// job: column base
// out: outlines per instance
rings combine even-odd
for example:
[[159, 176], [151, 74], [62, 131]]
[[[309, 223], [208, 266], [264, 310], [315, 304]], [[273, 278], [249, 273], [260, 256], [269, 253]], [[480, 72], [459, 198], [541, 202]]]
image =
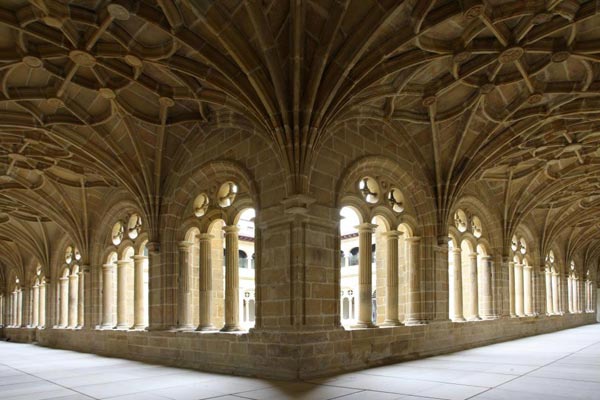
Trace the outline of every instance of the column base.
[[144, 324], [137, 324], [139, 325], [135, 325], [130, 329], [137, 330], [146, 330], [146, 325]]
[[217, 329], [214, 325], [210, 324], [212, 325], [198, 326], [196, 329], [196, 331], [208, 332], [213, 331], [217, 331]]
[[349, 327], [355, 329], [370, 328], [374, 328], [378, 327], [371, 322], [358, 322], [354, 324]]
[[233, 325], [229, 326], [226, 325], [219, 331], [224, 332], [235, 332], [242, 331], [241, 327], [237, 325]]
[[426, 321], [414, 319], [404, 320], [404, 325], [409, 326], [416, 326], [425, 325], [427, 324]]
[[469, 322], [481, 321], [482, 319], [478, 316], [473, 316], [475, 317], [471, 317], [466, 320]]
[[193, 331], [195, 330], [195, 326], [191, 325], [185, 325], [181, 326], [178, 326], [177, 329], [179, 331]]
[[462, 317], [455, 317], [450, 320], [453, 322], [458, 322], [458, 323], [462, 322], [466, 322], [466, 319], [465, 318], [461, 316]]
[[486, 316], [482, 316], [481, 319], [484, 320], [494, 320], [499, 319], [499, 316], [495, 315], [490, 315]]
[[379, 326], [384, 327], [389, 327], [400, 326], [402, 325], [399, 320], [386, 320]]
[[112, 330], [116, 327], [112, 324], [103, 324], [97, 327], [99, 328], [97, 329], [102, 330]]
[[119, 324], [114, 328], [117, 330], [128, 330], [130, 329], [130, 325], [128, 324]]

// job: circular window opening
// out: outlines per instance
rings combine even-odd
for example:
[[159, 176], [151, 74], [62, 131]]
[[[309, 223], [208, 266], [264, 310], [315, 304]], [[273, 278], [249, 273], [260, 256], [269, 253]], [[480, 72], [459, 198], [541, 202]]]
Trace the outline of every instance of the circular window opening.
[[518, 249], [518, 241], [516, 237], [517, 236], [513, 236], [511, 240], [511, 248], [513, 251], [517, 251]]
[[128, 222], [128, 234], [129, 238], [134, 239], [135, 239], [141, 234], [142, 226], [142, 221], [141, 217], [137, 214], [132, 214], [129, 219]]
[[73, 252], [74, 254], [74, 259], [78, 261], [81, 260], [81, 254], [80, 252], [76, 247]]
[[209, 200], [208, 196], [204, 193], [198, 195], [195, 200], [194, 203], [194, 215], [197, 217], [201, 217], [205, 215], [207, 211], [209, 204]]
[[236, 196], [238, 192], [238, 187], [235, 183], [231, 182], [224, 182], [221, 186], [217, 194], [219, 206], [225, 208], [231, 206], [235, 200]]
[[124, 228], [123, 223], [120, 221], [114, 224], [111, 235], [112, 242], [114, 245], [118, 245], [122, 242], [124, 233]]
[[374, 204], [378, 202], [379, 198], [379, 186], [376, 181], [372, 178], [368, 177], [365, 177], [360, 180], [358, 184], [358, 188], [364, 200], [368, 203]]
[[456, 228], [461, 232], [465, 232], [467, 229], [467, 218], [466, 213], [462, 210], [460, 209], [455, 212], [454, 216], [454, 220]]
[[520, 241], [520, 251], [522, 254], [526, 254], [527, 248], [526, 242], [525, 242], [524, 238], [521, 238]]
[[550, 263], [554, 263], [555, 259], [555, 257], [553, 251], [551, 250], [548, 255], [548, 259]]
[[476, 238], [480, 238], [482, 235], [482, 224], [480, 219], [476, 216], [474, 216], [471, 222], [471, 226], [473, 234]]
[[68, 265], [69, 264], [73, 261], [73, 248], [70, 246], [68, 246], [65, 252], [65, 261]]
[[388, 193], [386, 197], [388, 203], [394, 212], [401, 213], [404, 211], [404, 198], [400, 190], [396, 188], [392, 188]]

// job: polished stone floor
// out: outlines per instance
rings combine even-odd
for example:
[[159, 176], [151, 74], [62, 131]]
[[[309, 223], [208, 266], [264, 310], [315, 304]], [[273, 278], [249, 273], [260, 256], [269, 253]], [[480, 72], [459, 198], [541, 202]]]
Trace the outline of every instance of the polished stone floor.
[[34, 345], [0, 342], [0, 399], [117, 399], [121, 400], [198, 399], [331, 399], [356, 400], [393, 399], [502, 399], [519, 400], [542, 399], [600, 399], [600, 323], [550, 334], [537, 336], [426, 359], [382, 367], [306, 382], [283, 382], [230, 376], [152, 365], [120, 359], [40, 347]]

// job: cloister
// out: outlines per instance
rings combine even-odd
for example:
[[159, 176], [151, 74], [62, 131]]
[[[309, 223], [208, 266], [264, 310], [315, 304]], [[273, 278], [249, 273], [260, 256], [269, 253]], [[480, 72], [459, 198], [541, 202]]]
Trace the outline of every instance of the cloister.
[[600, 250], [600, 8], [594, 0], [511, 1], [499, 0], [198, 1], [190, 0], [6, 0], [0, 2], [0, 339], [214, 372], [273, 378], [305, 379], [442, 354], [597, 322]]

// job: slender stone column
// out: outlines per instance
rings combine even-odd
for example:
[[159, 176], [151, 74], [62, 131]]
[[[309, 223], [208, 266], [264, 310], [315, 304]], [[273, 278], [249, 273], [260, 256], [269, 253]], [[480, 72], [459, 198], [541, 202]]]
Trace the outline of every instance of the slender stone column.
[[129, 278], [129, 271], [131, 264], [131, 260], [118, 260], [117, 263], [117, 329], [129, 329], [130, 325], [130, 321], [127, 320], [127, 285]]
[[532, 280], [532, 267], [528, 265], [523, 265], [523, 295], [524, 299], [523, 303], [524, 307], [524, 314], [527, 316], [532, 316], [533, 314], [532, 299], [533, 301]]
[[144, 296], [144, 264], [148, 257], [141, 255], [133, 255], [134, 269], [134, 324], [133, 329], [140, 330], [144, 329], [146, 326], [145, 318], [146, 312], [146, 306]]
[[1, 294], [0, 295], [0, 327], [3, 327], [5, 323], [5, 318], [4, 314], [5, 308], [5, 296]]
[[36, 328], [39, 324], [39, 286], [40, 285], [36, 284], [33, 287], [33, 304], [32, 321], [31, 326]]
[[112, 329], [114, 326], [114, 321], [112, 320], [113, 308], [113, 272], [114, 264], [105, 264], [102, 266], [103, 274], [103, 309], [102, 328], [107, 329]]
[[553, 294], [553, 290], [552, 273], [550, 268], [545, 268], [545, 287], [546, 293], [545, 291], [546, 297], [546, 315], [553, 315], [554, 313]]
[[22, 300], [21, 291], [20, 289], [16, 291], [15, 302], [15, 327], [20, 327], [21, 323], [21, 316], [22, 318], [21, 311], [21, 302]]
[[398, 238], [402, 233], [395, 230], [384, 233], [383, 236], [386, 238], [387, 256], [386, 264], [387, 268], [386, 297], [385, 321], [384, 321], [383, 325], [388, 326], [394, 326], [401, 325], [398, 316], [398, 305], [399, 301], [398, 296], [398, 292], [399, 288], [398, 283]]
[[572, 276], [569, 275], [567, 283], [568, 297], [568, 309], [569, 313], [574, 313], [573, 291], [573, 280]]
[[493, 302], [492, 283], [492, 256], [481, 256], [481, 264], [480, 268], [481, 272], [481, 292], [482, 298], [480, 299], [481, 307], [481, 317], [484, 319], [493, 319], [495, 318], [492, 307]]
[[21, 320], [19, 326], [22, 327], [28, 327], [30, 322], [30, 313], [31, 307], [30, 296], [31, 292], [30, 288], [24, 287], [26, 288], [21, 289], [20, 293], [21, 297]]
[[59, 327], [64, 328], [68, 326], [68, 319], [69, 307], [68, 300], [69, 278], [70, 277], [66, 276], [59, 279], [60, 291], [60, 312]]
[[84, 325], [85, 297], [85, 275], [87, 271], [81, 266], [78, 275], [78, 281], [77, 316], [77, 327], [81, 329]]
[[68, 311], [69, 309], [68, 324], [68, 328], [74, 328], [77, 326], [78, 306], [78, 278], [77, 274], [73, 274], [69, 275], [69, 294], [68, 298], [69, 300], [69, 304]]
[[523, 274], [523, 264], [515, 264], [515, 270], [514, 274], [515, 280], [515, 312], [517, 316], [522, 317], [524, 316], [524, 306], [523, 299], [524, 295]]
[[478, 283], [478, 272], [477, 253], [472, 253], [469, 255], [469, 259], [470, 295], [471, 299], [469, 303], [470, 310], [470, 314], [469, 321], [476, 321], [481, 320], [479, 313], [479, 306]]
[[226, 332], [231, 331], [236, 331], [240, 330], [239, 323], [239, 257], [238, 235], [239, 229], [237, 226], [225, 226], [223, 228], [225, 235], [226, 248], [225, 259], [225, 324], [222, 330]]
[[575, 308], [575, 312], [577, 313], [581, 313], [581, 308], [580, 287], [580, 280], [577, 276], [574, 280], [574, 290]]
[[46, 324], [46, 284], [45, 282], [40, 285], [39, 290], [39, 318], [38, 323], [41, 328], [44, 328]]
[[509, 309], [510, 317], [516, 317], [516, 311], [515, 280], [515, 275], [516, 265], [512, 261], [508, 263], [509, 280], [508, 284], [509, 286]]
[[211, 248], [211, 242], [213, 235], [206, 233], [198, 235], [199, 243], [199, 325], [197, 329], [199, 331], [205, 331], [216, 330], [212, 322], [212, 298], [213, 294], [212, 283], [212, 271]]
[[194, 328], [192, 321], [192, 293], [191, 289], [192, 283], [192, 264], [190, 257], [192, 242], [179, 242], [179, 305], [178, 309], [179, 313], [178, 318], [178, 329], [185, 330], [190, 330]]
[[17, 319], [18, 321], [17, 312], [18, 303], [17, 300], [17, 290], [16, 290], [12, 293], [11, 300], [11, 314], [12, 312], [11, 319], [11, 326], [17, 326]]
[[462, 270], [462, 265], [461, 248], [455, 248], [452, 250], [453, 262], [453, 299], [454, 308], [453, 313], [452, 320], [456, 322], [464, 322], [465, 320], [463, 310]]
[[359, 309], [358, 318], [355, 327], [373, 327], [372, 316], [372, 250], [372, 235], [376, 225], [368, 223], [364, 223], [354, 227], [358, 230], [359, 240]]
[[421, 267], [420, 262], [420, 237], [411, 237], [405, 239], [408, 244], [408, 249], [409, 255], [407, 268], [408, 282], [408, 298], [405, 325], [417, 325], [423, 323], [421, 314], [420, 271]]

